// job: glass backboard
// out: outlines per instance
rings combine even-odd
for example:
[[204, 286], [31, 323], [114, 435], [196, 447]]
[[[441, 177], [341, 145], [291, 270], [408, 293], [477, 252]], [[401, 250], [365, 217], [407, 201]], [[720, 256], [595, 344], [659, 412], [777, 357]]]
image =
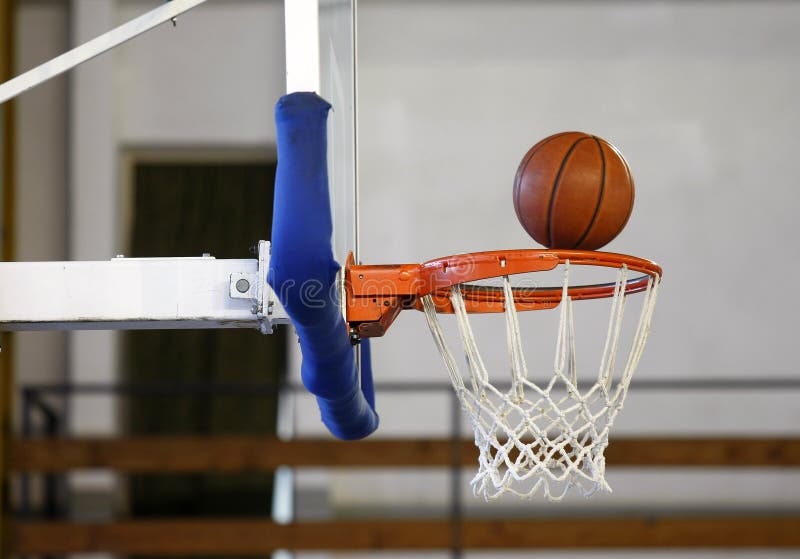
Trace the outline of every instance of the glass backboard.
[[334, 257], [343, 265], [349, 252], [353, 252], [358, 260], [358, 216], [356, 148], [356, 37], [355, 33], [356, 11], [356, 0], [295, 0], [285, 3], [286, 31], [287, 91], [315, 91], [333, 106], [328, 121], [328, 160], [333, 231]]

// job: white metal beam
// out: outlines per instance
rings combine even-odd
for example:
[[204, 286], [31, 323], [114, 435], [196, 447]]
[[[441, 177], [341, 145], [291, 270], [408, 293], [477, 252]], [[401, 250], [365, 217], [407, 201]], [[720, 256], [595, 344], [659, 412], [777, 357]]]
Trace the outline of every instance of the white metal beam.
[[26, 91], [143, 33], [159, 25], [169, 21], [179, 15], [205, 2], [207, 0], [172, 0], [139, 17], [134, 19], [16, 77], [0, 85], [0, 103], [7, 101]]
[[266, 283], [269, 244], [261, 241], [262, 256], [258, 259], [216, 259], [210, 256], [191, 258], [116, 258], [108, 261], [38, 262], [0, 262], [0, 330], [107, 329], [152, 329], [257, 328], [266, 333], [271, 333], [273, 324], [288, 323], [288, 318]]

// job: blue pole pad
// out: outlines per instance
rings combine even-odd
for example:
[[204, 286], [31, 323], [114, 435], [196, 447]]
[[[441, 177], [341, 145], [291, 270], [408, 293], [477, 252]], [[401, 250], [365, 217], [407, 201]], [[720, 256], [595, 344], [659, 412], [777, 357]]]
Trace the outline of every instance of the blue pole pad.
[[340, 267], [334, 258], [332, 248], [332, 224], [327, 166], [327, 115], [332, 105], [314, 93], [301, 92], [282, 96], [275, 108], [278, 160], [275, 183], [271, 256], [268, 281], [292, 321], [298, 335], [303, 358], [301, 370], [302, 381], [308, 390], [316, 396], [322, 421], [334, 436], [348, 440], [363, 438], [375, 431], [379, 422], [374, 407], [374, 393], [369, 346], [362, 343], [361, 379], [358, 375], [355, 350], [350, 343], [348, 330], [340, 309], [336, 277]]

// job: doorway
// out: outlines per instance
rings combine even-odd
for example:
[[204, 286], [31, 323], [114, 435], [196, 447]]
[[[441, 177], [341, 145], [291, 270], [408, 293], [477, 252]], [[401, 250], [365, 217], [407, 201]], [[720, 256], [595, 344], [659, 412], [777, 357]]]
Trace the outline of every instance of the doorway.
[[[127, 398], [122, 422], [130, 436], [147, 436], [184, 434], [198, 436], [225, 435], [273, 435], [276, 429], [277, 393], [256, 396], [247, 393], [246, 386], [279, 384], [286, 365], [285, 329], [279, 329], [267, 337], [254, 330], [173, 330], [128, 332], [123, 335], [122, 352], [124, 382], [139, 385], [170, 385], [171, 395]], [[271, 228], [275, 163], [253, 162], [214, 163], [189, 161], [134, 162], [132, 170], [132, 200], [129, 256], [139, 257], [198, 256], [206, 252], [217, 258], [250, 258], [248, 248], [260, 239], [268, 238]], [[205, 516], [267, 516], [271, 510], [272, 476], [268, 474], [194, 475], [136, 475], [129, 477], [128, 492], [129, 513], [134, 517]], [[223, 386], [245, 387], [242, 394], [218, 394], [211, 390], [176, 395], [182, 387]]]

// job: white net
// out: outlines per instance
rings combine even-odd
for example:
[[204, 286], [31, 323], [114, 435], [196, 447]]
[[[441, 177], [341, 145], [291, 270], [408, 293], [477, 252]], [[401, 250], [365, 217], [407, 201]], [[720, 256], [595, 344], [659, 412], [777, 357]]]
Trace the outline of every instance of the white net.
[[[510, 389], [502, 391], [492, 385], [474, 336], [460, 286], [451, 287], [450, 297], [455, 313], [467, 363], [469, 387], [466, 383], [458, 364], [446, 341], [431, 296], [423, 297], [425, 316], [462, 406], [471, 419], [475, 433], [475, 443], [479, 450], [479, 471], [472, 481], [473, 492], [489, 500], [506, 493], [532, 498], [539, 490], [550, 501], [562, 500], [573, 487], [587, 498], [598, 491], [611, 491], [606, 481], [604, 451], [608, 444], [609, 431], [625, 399], [631, 378], [643, 352], [658, 291], [659, 278], [651, 278], [643, 295], [644, 300], [627, 359], [620, 365], [617, 360], [623, 316], [625, 310], [628, 269], [623, 266], [618, 272], [604, 347], [596, 381], [582, 393], [579, 389], [576, 366], [573, 303], [569, 295], [569, 261], [565, 267], [553, 374], [547, 385], [539, 386], [530, 379], [522, 347], [518, 315], [514, 304], [504, 306], [511, 380]], [[503, 287], [506, 302], [514, 299], [510, 279], [504, 276]]]

